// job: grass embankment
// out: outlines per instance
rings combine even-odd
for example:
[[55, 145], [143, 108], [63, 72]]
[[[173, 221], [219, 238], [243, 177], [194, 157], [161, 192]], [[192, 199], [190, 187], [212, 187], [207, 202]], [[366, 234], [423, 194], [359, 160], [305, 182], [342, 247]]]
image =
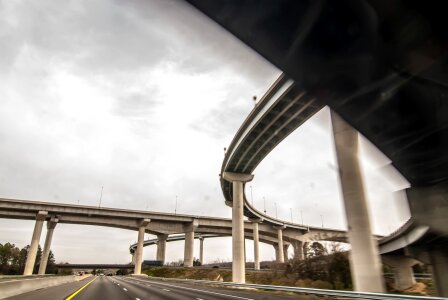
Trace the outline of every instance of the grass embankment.
[[[155, 267], [142, 271], [149, 276], [168, 278], [191, 279], [199, 280], [222, 281], [230, 282], [232, 279], [232, 274], [231, 270], [213, 269], [177, 268]], [[250, 272], [246, 273], [246, 283], [262, 284], [288, 286], [307, 287], [313, 288], [332, 289], [331, 283], [320, 280], [311, 280], [307, 279], [303, 280], [298, 280], [293, 276], [287, 276], [274, 271], [275, 272]]]

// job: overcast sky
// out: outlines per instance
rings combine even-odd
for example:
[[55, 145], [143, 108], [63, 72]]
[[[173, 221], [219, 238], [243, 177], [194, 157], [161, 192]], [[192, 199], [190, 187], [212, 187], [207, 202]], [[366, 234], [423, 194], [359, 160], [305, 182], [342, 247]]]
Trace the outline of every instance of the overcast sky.
[[[224, 152], [237, 130], [253, 107], [252, 95], [261, 96], [279, 75], [280, 71], [215, 24], [183, 2], [146, 0], [32, 1], [0, 0], [0, 197], [91, 205], [98, 205], [101, 189], [104, 185], [102, 206], [169, 212], [173, 212], [177, 195], [179, 213], [213, 216], [230, 217], [231, 209], [225, 206], [218, 178]], [[264, 196], [268, 214], [275, 216], [275, 203], [279, 218], [290, 220], [301, 223], [300, 210], [305, 224], [344, 229], [346, 225], [338, 183], [329, 116], [329, 110], [325, 108], [286, 139], [255, 169], [255, 179], [247, 188], [247, 194], [259, 210], [264, 210]], [[61, 224], [56, 227], [52, 248], [58, 261], [77, 263], [126, 263], [130, 259], [128, 247], [137, 237], [136, 232], [110, 228]], [[408, 184], [386, 167], [388, 161], [363, 139], [361, 152], [374, 232], [387, 235], [409, 217], [401, 193], [396, 193]], [[12, 242], [22, 247], [30, 242], [34, 222], [2, 219], [0, 223], [0, 243]], [[231, 258], [230, 238], [218, 238], [205, 241], [205, 261]], [[183, 242], [174, 242], [167, 246], [167, 261], [183, 258]], [[273, 247], [264, 245], [261, 250], [262, 259], [272, 259], [274, 255]], [[155, 247], [147, 247], [144, 251], [145, 259], [155, 259]], [[247, 258], [253, 259], [252, 243], [247, 243]], [[43, 246], [45, 229], [40, 242]]]

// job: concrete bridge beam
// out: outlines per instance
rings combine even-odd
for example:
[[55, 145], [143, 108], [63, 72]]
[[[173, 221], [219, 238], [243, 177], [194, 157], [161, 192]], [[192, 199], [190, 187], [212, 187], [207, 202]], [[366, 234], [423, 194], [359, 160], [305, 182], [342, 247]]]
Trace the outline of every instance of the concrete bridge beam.
[[331, 117], [333, 128], [333, 133], [337, 160], [339, 168], [339, 174], [348, 227], [348, 238], [351, 245], [350, 265], [352, 274], [355, 291], [372, 292], [385, 292], [385, 287], [382, 272], [382, 267], [377, 244], [372, 235], [368, 210], [359, 162], [358, 155], [358, 134], [356, 130], [347, 123], [338, 115], [331, 110]]
[[39, 211], [36, 216], [36, 220], [34, 229], [30, 246], [28, 253], [23, 275], [32, 275], [35, 263], [38, 247], [41, 234], [42, 230], [43, 224], [48, 213], [47, 211]]
[[156, 260], [161, 261], [163, 265], [165, 263], [166, 249], [166, 241], [168, 237], [168, 235], [166, 234], [161, 234], [157, 235], [157, 237], [158, 241], [157, 242], [157, 247]]
[[137, 247], [134, 256], [135, 256], [135, 260], [134, 275], [141, 275], [142, 258], [143, 254], [143, 247], [144, 237], [145, 231], [151, 220], [149, 219], [144, 219], [140, 221], [139, 225], [138, 236]]
[[224, 180], [232, 182], [233, 192], [232, 215], [232, 255], [233, 259], [232, 264], [232, 282], [245, 283], [245, 271], [244, 230], [244, 217], [243, 213], [244, 205], [244, 183], [252, 180], [254, 175], [248, 174], [240, 174], [225, 172], [222, 175]]
[[47, 232], [44, 247], [42, 254], [38, 272], [39, 276], [45, 274], [46, 269], [49, 255], [51, 246], [51, 243], [55, 227], [56, 227], [58, 220], [57, 218], [51, 218], [51, 219], [47, 221]]

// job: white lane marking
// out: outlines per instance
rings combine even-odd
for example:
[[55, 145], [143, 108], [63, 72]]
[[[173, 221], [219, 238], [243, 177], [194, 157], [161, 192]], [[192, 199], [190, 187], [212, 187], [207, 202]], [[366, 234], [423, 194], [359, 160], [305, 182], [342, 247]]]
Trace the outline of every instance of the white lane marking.
[[136, 298], [136, 300], [140, 300], [140, 298]]
[[122, 289], [125, 291], [127, 291], [127, 289], [125, 288]]
[[170, 292], [169, 291], [171, 290], [165, 289], [162, 290]]
[[[248, 298], [232, 295], [228, 294], [224, 294], [210, 291], [184, 287], [182, 286], [177, 286], [164, 283], [156, 282], [152, 281], [152, 284], [156, 284], [163, 285], [171, 287], [183, 289], [200, 292], [207, 293], [211, 294], [216, 295], [224, 296], [237, 299], [248, 300], [256, 300], [252, 298]], [[134, 279], [136, 281], [140, 281], [142, 280]]]
[[204, 299], [198, 298], [195, 299], [198, 300], [202, 300]]
[[121, 286], [119, 285], [121, 284], [117, 283], [118, 286]]

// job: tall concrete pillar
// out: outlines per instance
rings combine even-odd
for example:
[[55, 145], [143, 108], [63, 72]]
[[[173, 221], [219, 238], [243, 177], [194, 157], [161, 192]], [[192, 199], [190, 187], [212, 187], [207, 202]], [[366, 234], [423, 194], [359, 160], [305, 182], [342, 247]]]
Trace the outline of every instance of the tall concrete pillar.
[[205, 264], [204, 263], [203, 255], [204, 253], [204, 239], [202, 236], [199, 238], [200, 242], [200, 251], [199, 260], [201, 265]]
[[385, 289], [382, 272], [382, 267], [377, 244], [373, 238], [370, 226], [370, 221], [359, 162], [358, 155], [358, 132], [331, 110], [331, 115], [335, 147], [339, 170], [340, 180], [345, 208], [348, 228], [348, 238], [351, 245], [350, 265], [355, 291], [372, 292], [385, 292]]
[[244, 194], [243, 183], [253, 180], [253, 175], [249, 174], [240, 174], [224, 172], [223, 179], [227, 181], [232, 182], [233, 192], [232, 215], [232, 282], [245, 283], [245, 264], [244, 241], [244, 217], [243, 213], [244, 203]]
[[42, 230], [43, 224], [48, 213], [45, 211], [39, 211], [36, 216], [36, 220], [34, 229], [30, 246], [28, 253], [23, 275], [32, 275], [36, 258], [39, 242]]
[[391, 267], [393, 271], [394, 275], [395, 283], [395, 289], [402, 291], [412, 286], [416, 283], [412, 266], [418, 263], [415, 259], [409, 258], [404, 256], [394, 255], [382, 255], [382, 259], [383, 263]]
[[158, 240], [157, 243], [157, 247], [156, 260], [161, 261], [163, 265], [165, 263], [166, 247], [166, 242], [168, 235], [164, 234], [160, 234], [158, 235], [157, 236]]
[[276, 263], [280, 263], [280, 261], [279, 248], [277, 244], [276, 244], [274, 245], [273, 246], [275, 251], [275, 255]]
[[136, 265], [135, 264], [135, 252], [131, 252], [131, 258], [132, 264]]
[[308, 257], [308, 248], [309, 242], [303, 242], [303, 251], [304, 259]]
[[194, 251], [194, 231], [190, 232], [185, 233], [185, 238], [184, 257], [184, 267], [193, 267]]
[[283, 250], [284, 260], [285, 262], [288, 261], [288, 252], [289, 244], [284, 244], [283, 246]]
[[429, 257], [431, 269], [437, 292], [437, 295], [441, 297], [448, 297], [448, 251], [447, 247], [439, 246], [441, 248], [436, 248], [429, 250]]
[[254, 253], [254, 270], [260, 270], [260, 266], [259, 247], [259, 227], [258, 223], [262, 221], [258, 219], [251, 219], [250, 221], [252, 222], [253, 230]]
[[144, 219], [139, 222], [138, 238], [136, 250], [134, 254], [135, 258], [134, 275], [141, 275], [141, 271], [143, 252], [143, 248], [145, 229], [146, 231], [147, 227], [151, 220], [149, 219]]
[[281, 226], [277, 227], [276, 225], [275, 229], [277, 229], [277, 238], [278, 254], [278, 258], [277, 263], [283, 263], [285, 262], [284, 249], [283, 236], [283, 232], [282, 232], [284, 227]]
[[47, 221], [47, 232], [43, 251], [39, 267], [38, 274], [41, 275], [45, 274], [46, 269], [49, 255], [50, 251], [51, 243], [54, 230], [57, 224], [58, 220], [57, 218], [51, 218], [51, 219]]
[[304, 260], [304, 250], [303, 252], [304, 243], [301, 241], [296, 240], [298, 241], [293, 241], [292, 243], [294, 251], [294, 260]]

